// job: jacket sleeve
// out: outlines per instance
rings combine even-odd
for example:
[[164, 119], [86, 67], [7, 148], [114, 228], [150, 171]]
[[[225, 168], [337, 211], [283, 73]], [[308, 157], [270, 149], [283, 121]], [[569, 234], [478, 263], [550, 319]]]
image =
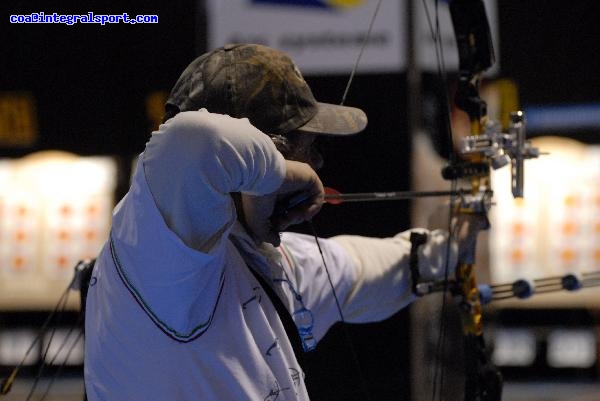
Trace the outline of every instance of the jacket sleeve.
[[286, 171], [283, 157], [276, 149], [270, 138], [251, 125], [247, 119], [237, 119], [200, 110], [195, 112], [183, 112], [161, 125], [158, 131], [153, 133], [144, 153], [144, 168], [147, 180], [155, 202], [168, 227], [174, 232], [189, 246], [205, 252], [226, 235], [236, 218], [234, 205], [230, 193], [235, 192], [246, 192], [259, 195], [274, 192], [281, 184]]
[[[285, 233], [282, 237], [282, 245], [279, 250], [282, 255], [282, 266], [286, 272], [286, 277], [293, 280], [296, 291], [287, 295], [290, 303], [294, 303], [294, 298], [301, 300], [314, 318], [312, 333], [318, 342], [333, 325], [342, 319], [336, 305], [339, 301], [345, 321], [351, 323], [365, 323], [378, 321], [388, 318], [414, 300], [415, 296], [412, 292], [412, 279], [409, 265], [411, 248], [410, 234], [415, 231], [427, 234], [427, 242], [418, 248], [418, 261], [420, 277], [424, 280], [432, 280], [444, 277], [447, 255], [449, 249], [449, 275], [453, 274], [456, 261], [457, 245], [452, 241], [448, 250], [448, 236], [446, 232], [441, 230], [428, 231], [423, 229], [412, 229], [390, 238], [375, 238], [345, 235], [319, 240], [318, 247], [314, 237], [293, 233]], [[296, 310], [300, 307], [296, 305], [290, 310]], [[335, 288], [335, 297], [331, 287]]]
[[426, 281], [443, 279], [447, 267], [452, 277], [457, 261], [457, 244], [452, 241], [448, 247], [448, 233], [443, 230], [428, 231], [423, 229], [413, 229], [401, 233], [393, 237], [384, 239], [355, 236], [337, 236], [332, 239], [345, 249], [351, 261], [351, 267], [355, 272], [353, 285], [343, 300], [344, 313], [348, 322], [363, 322], [384, 319], [397, 312], [415, 299], [412, 289], [413, 282], [410, 270], [410, 257], [411, 249], [410, 234], [415, 231], [427, 234], [427, 241], [418, 248], [418, 268], [421, 279]]

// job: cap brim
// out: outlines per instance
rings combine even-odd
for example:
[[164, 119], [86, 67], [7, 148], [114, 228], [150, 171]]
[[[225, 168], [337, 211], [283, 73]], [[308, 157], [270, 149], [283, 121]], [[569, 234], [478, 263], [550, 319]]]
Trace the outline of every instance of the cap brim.
[[363, 111], [357, 108], [317, 102], [318, 110], [315, 116], [302, 126], [295, 130], [298, 131], [320, 135], [351, 135], [356, 134], [364, 130], [367, 124], [367, 116]]

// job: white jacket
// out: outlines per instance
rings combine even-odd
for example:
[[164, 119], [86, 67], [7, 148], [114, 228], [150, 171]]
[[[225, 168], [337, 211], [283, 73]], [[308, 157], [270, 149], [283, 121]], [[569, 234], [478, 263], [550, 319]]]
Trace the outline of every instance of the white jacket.
[[[201, 111], [180, 113], [154, 132], [139, 160], [130, 190], [114, 210], [112, 232], [96, 263], [87, 298], [85, 356], [85, 381], [88, 400], [146, 401], [308, 400], [304, 377], [281, 322], [272, 304], [248, 268], [252, 267], [269, 281], [300, 327], [306, 348], [312, 348], [340, 318], [314, 237], [284, 232], [281, 247], [256, 246], [238, 222], [230, 192], [246, 192], [258, 195], [273, 192], [282, 184], [286, 164], [269, 138], [245, 120]], [[383, 240], [349, 235], [319, 240], [336, 293], [347, 322], [371, 322], [389, 317], [414, 299], [408, 263], [410, 250], [409, 231]], [[420, 251], [419, 260], [421, 275], [426, 279], [442, 276], [445, 264], [446, 236], [443, 231], [433, 231]]]

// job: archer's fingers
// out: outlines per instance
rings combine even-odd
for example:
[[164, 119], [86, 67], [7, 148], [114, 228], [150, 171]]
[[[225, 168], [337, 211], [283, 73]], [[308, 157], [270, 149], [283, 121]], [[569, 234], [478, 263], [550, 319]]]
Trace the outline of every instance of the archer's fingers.
[[271, 219], [271, 222], [274, 228], [279, 231], [283, 231], [290, 226], [302, 223], [302, 222], [311, 220], [320, 210], [323, 204], [323, 194], [320, 192], [315, 194], [310, 198], [293, 207], [285, 209], [280, 213], [275, 214]]

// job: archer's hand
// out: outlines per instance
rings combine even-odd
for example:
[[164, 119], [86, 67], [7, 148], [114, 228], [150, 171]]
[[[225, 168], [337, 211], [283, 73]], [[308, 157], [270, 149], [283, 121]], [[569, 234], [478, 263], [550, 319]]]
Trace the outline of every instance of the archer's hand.
[[[450, 224], [450, 231], [458, 246], [458, 262], [472, 263], [474, 259], [477, 242], [478, 233], [489, 228], [489, 220], [485, 214], [473, 213], [465, 213], [453, 212]], [[442, 228], [448, 231], [448, 221], [450, 213], [450, 207], [456, 208], [456, 205], [452, 206], [448, 203], [437, 208], [435, 212], [430, 216], [428, 225], [430, 229]]]
[[286, 160], [286, 174], [282, 184], [279, 189], [270, 194], [262, 196], [254, 196], [242, 193], [242, 202], [245, 221], [252, 235], [257, 243], [267, 242], [279, 247], [280, 242], [279, 233], [292, 225], [301, 223], [309, 220], [320, 211], [324, 198], [324, 190], [321, 181], [316, 173], [308, 164], [294, 161]]

